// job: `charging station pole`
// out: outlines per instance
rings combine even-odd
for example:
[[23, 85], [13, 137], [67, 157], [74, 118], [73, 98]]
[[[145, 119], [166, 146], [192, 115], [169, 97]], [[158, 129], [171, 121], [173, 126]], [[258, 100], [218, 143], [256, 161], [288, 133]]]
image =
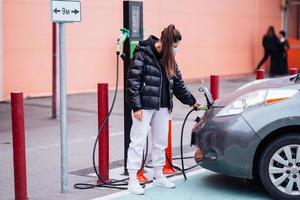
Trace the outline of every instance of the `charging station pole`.
[[124, 59], [124, 174], [127, 174], [127, 151], [129, 147], [130, 141], [130, 131], [132, 124], [131, 109], [127, 101], [127, 92], [126, 90], [127, 86], [126, 82], [127, 78], [127, 74], [130, 62], [130, 60], [133, 56], [133, 52], [138, 42], [143, 39], [143, 2], [135, 1], [123, 1], [123, 27], [129, 30], [129, 38], [126, 39], [124, 45], [124, 49], [123, 51], [125, 56]]
[[68, 184], [67, 177], [67, 105], [66, 72], [66, 56], [65, 33], [65, 23], [70, 22], [81, 22], [81, 5], [80, 1], [71, 1], [51, 0], [51, 11], [52, 19], [53, 23], [59, 23], [59, 54], [60, 82], [60, 132], [61, 154], [61, 193], [67, 193], [67, 182]]

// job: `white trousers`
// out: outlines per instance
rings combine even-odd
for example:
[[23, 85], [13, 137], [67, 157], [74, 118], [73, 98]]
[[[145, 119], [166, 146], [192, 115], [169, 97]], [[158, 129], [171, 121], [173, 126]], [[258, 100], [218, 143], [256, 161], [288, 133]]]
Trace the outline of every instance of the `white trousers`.
[[152, 164], [154, 168], [162, 168], [165, 164], [165, 150], [168, 144], [168, 122], [170, 118], [170, 113], [168, 108], [161, 108], [158, 110], [143, 110], [143, 116], [142, 121], [137, 120], [132, 114], [133, 123], [131, 129], [130, 136], [131, 142], [128, 149], [127, 168], [129, 170], [139, 170], [141, 167], [143, 154], [143, 150], [145, 145], [148, 132], [151, 124], [152, 142]]

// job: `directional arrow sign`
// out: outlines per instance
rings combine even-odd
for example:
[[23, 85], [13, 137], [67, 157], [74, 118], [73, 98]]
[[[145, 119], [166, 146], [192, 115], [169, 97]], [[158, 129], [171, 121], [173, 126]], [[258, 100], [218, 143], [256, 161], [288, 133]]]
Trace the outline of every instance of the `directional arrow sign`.
[[51, 1], [52, 5], [51, 10], [52, 17], [52, 21], [54, 22], [58, 22], [62, 23], [67, 22], [80, 22], [81, 20], [81, 3], [80, 1], [76, 1], [58, 0], [53, 0]]
[[70, 11], [76, 15], [80, 12], [76, 9], [74, 10]]

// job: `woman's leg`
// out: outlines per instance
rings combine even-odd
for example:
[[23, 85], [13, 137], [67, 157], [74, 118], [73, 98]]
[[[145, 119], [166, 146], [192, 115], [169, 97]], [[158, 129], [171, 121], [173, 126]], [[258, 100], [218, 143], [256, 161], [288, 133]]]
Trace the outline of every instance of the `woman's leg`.
[[154, 185], [155, 186], [167, 188], [175, 188], [175, 184], [169, 180], [163, 175], [162, 171], [165, 164], [165, 149], [167, 148], [168, 142], [168, 123], [170, 116], [170, 114], [168, 108], [160, 108], [160, 110], [155, 112], [152, 119], [151, 123], [152, 133], [152, 162], [154, 170], [153, 186]]
[[288, 75], [288, 63], [287, 52], [285, 52], [285, 57], [283, 59], [283, 75]]
[[150, 123], [154, 110], [143, 110], [143, 117], [141, 121], [134, 118], [133, 113], [132, 116], [132, 120], [133, 122], [130, 133], [130, 139], [131, 141], [129, 145], [128, 151], [127, 164], [127, 168], [129, 175], [128, 189], [131, 193], [140, 195], [144, 194], [144, 190], [140, 185], [138, 180], [137, 179], [137, 173], [138, 171], [141, 167], [142, 161], [143, 151], [145, 144], [150, 125]]
[[273, 77], [279, 75], [280, 75], [280, 55], [278, 53], [274, 53], [269, 57], [271, 57], [271, 61], [270, 68], [269, 77]]
[[160, 108], [160, 110], [154, 112], [153, 117], [151, 122], [152, 138], [152, 164], [154, 168], [154, 174], [155, 178], [162, 176], [162, 170], [165, 164], [165, 149], [167, 148], [168, 142], [168, 122], [170, 118], [170, 114], [168, 108]]
[[150, 123], [154, 110], [143, 110], [143, 117], [142, 121], [138, 120], [132, 116], [133, 123], [131, 128], [130, 135], [130, 139], [131, 141], [128, 150], [127, 167], [129, 174], [130, 179], [136, 179], [136, 175], [137, 171], [141, 168], [143, 150], [145, 145], [146, 140], [148, 131], [149, 131]]
[[257, 70], [260, 69], [261, 65], [263, 65], [266, 61], [268, 58], [270, 54], [265, 50], [264, 52], [264, 56], [263, 57], [259, 63], [256, 68]]

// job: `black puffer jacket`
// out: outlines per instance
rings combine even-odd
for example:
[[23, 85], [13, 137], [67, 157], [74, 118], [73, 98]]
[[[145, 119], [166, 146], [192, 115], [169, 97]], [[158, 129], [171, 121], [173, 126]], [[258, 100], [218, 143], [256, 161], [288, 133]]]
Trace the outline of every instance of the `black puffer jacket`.
[[[160, 107], [161, 94], [162, 74], [161, 66], [154, 54], [149, 45], [149, 40], [158, 38], [151, 36], [145, 41], [141, 41], [135, 50], [133, 59], [132, 60], [128, 71], [127, 84], [127, 92], [128, 102], [134, 111], [141, 109], [153, 109], [158, 110]], [[180, 71], [176, 64], [176, 69], [175, 76], [169, 79], [169, 92], [170, 106], [169, 108], [172, 112], [173, 104], [172, 98], [174, 94], [183, 104], [192, 105], [196, 103], [196, 101], [194, 97], [185, 85]]]

